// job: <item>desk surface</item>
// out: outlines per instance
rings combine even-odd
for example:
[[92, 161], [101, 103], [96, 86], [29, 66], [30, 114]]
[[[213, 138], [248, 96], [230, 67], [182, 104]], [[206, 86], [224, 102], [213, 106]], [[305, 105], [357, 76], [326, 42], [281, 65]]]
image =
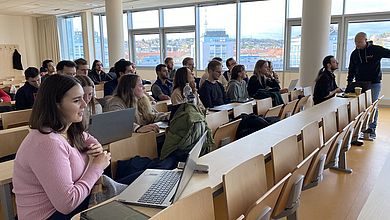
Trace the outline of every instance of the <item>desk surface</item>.
[[211, 108], [209, 108], [209, 111], [221, 111], [225, 110], [229, 111], [233, 109], [235, 107], [249, 103], [253, 104], [251, 105], [256, 105], [256, 100], [252, 100], [250, 101], [242, 103], [240, 102], [235, 102], [222, 105]]
[[13, 172], [14, 160], [9, 161], [3, 162], [2, 161], [0, 168], [0, 184], [2, 185], [7, 184], [12, 182], [12, 176]]

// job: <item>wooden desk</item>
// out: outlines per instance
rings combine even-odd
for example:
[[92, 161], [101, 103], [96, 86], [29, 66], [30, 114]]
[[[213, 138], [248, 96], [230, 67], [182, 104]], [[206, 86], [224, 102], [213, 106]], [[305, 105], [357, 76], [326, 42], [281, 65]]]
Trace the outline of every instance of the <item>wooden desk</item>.
[[3, 214], [2, 219], [7, 220], [12, 220], [14, 219], [13, 212], [14, 214], [12, 202], [11, 187], [13, 170], [14, 162], [14, 160], [1, 163], [0, 168], [0, 202]]
[[220, 111], [225, 110], [229, 111], [233, 110], [234, 107], [245, 104], [250, 103], [252, 103], [252, 105], [256, 105], [256, 100], [253, 100], [243, 103], [234, 102], [232, 103], [222, 105], [211, 108], [209, 108], [209, 111]]

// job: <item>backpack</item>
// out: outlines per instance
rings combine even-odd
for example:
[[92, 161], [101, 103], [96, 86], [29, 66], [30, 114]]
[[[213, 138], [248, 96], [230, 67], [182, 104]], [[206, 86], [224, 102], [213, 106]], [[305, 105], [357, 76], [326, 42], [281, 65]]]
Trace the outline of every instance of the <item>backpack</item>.
[[242, 119], [237, 129], [236, 136], [237, 140], [248, 135], [264, 128], [280, 120], [279, 117], [268, 117], [266, 118], [262, 116], [258, 116], [253, 114], [247, 115], [249, 114], [242, 114], [238, 117], [242, 118]]

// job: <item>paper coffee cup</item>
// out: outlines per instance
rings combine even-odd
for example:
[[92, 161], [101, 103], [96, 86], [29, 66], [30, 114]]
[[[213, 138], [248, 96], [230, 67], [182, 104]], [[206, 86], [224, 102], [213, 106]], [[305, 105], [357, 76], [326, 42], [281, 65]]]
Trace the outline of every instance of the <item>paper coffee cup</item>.
[[360, 87], [355, 87], [355, 91], [356, 95], [360, 95], [362, 92], [362, 88]]

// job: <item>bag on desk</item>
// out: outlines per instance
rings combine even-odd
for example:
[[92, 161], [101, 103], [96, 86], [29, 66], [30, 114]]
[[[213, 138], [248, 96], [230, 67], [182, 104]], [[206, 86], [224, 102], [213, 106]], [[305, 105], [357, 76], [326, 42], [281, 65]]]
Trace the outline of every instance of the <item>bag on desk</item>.
[[249, 114], [241, 114], [238, 118], [242, 119], [237, 129], [236, 135], [236, 139], [239, 139], [248, 135], [264, 128], [270, 125], [279, 121], [281, 119], [278, 117], [268, 117], [266, 118], [252, 114], [248, 115]]
[[96, 205], [113, 197], [120, 194], [123, 190], [127, 188], [127, 185], [115, 182], [114, 180], [109, 177], [103, 174], [95, 184], [91, 191], [89, 203], [89, 207], [95, 206]]

